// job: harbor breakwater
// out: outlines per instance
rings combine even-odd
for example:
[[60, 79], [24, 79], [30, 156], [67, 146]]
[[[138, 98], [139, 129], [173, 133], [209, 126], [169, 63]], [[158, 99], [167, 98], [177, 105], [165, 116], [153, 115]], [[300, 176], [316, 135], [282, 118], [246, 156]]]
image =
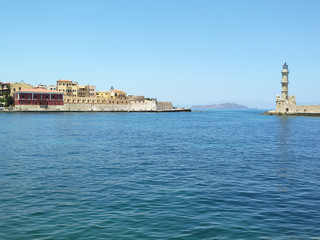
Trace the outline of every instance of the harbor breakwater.
[[153, 100], [149, 101], [148, 99], [144, 101], [132, 101], [127, 104], [80, 104], [66, 103], [63, 105], [20, 105], [4, 110], [7, 112], [190, 112], [192, 109], [184, 108], [174, 108], [171, 102], [164, 102]]

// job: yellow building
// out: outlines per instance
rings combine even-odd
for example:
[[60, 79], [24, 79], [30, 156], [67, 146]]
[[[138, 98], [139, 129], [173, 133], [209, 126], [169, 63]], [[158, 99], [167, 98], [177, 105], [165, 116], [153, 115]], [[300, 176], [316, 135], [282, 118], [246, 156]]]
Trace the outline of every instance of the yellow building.
[[30, 84], [26, 84], [26, 83], [21, 82], [19, 83], [11, 83], [10, 86], [11, 92], [10, 90], [10, 95], [13, 96], [13, 92], [14, 92], [27, 89], [31, 89], [33, 88]]
[[97, 91], [95, 95], [96, 99], [99, 100], [105, 100], [107, 104], [129, 104], [128, 97], [127, 99], [127, 95], [124, 91], [120, 90], [110, 90], [108, 91]]
[[127, 99], [127, 96], [125, 92], [121, 90], [111, 90], [107, 91], [110, 93], [110, 98], [113, 99], [117, 99], [122, 100]]
[[96, 91], [95, 96], [97, 99], [107, 99], [108, 93], [107, 91]]
[[68, 96], [64, 97], [64, 103], [77, 104], [107, 104], [107, 103], [106, 99], [99, 99], [92, 97], [69, 97]]
[[77, 97], [78, 95], [78, 83], [73, 81], [60, 79], [60, 80], [57, 81], [57, 86], [56, 90], [60, 92], [63, 92], [65, 96], [73, 97]]
[[78, 86], [78, 95], [76, 96], [81, 97], [95, 97], [95, 86], [91, 85], [86, 85], [82, 86]]

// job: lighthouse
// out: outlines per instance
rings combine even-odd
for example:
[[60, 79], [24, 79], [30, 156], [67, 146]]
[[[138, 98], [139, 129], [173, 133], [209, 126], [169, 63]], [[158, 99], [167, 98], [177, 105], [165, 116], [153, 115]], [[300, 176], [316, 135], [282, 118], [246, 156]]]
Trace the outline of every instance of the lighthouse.
[[288, 83], [289, 85], [288, 77], [289, 73], [288, 66], [285, 62], [282, 68], [281, 74], [282, 72], [282, 77], [281, 86], [282, 84], [281, 92], [281, 96], [277, 95], [276, 102], [276, 111], [274, 111], [278, 114], [288, 114], [293, 112], [296, 111], [296, 103], [295, 96], [291, 95], [288, 94]]
[[289, 76], [288, 66], [285, 61], [282, 70], [282, 80], [281, 85], [282, 83], [281, 98], [284, 100], [288, 100], [288, 74]]

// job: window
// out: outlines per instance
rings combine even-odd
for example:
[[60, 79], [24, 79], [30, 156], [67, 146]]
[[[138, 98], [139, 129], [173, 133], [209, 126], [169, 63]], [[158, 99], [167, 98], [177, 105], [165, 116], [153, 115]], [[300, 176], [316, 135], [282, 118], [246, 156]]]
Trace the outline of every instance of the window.
[[14, 87], [13, 91], [16, 91]]
[[34, 98], [37, 99], [37, 95], [35, 93]]
[[46, 95], [46, 99], [50, 98], [49, 97], [49, 95]]
[[22, 98], [25, 98], [25, 96], [26, 95], [22, 94]]
[[52, 95], [52, 99], [56, 98], [55, 97], [55, 95]]
[[21, 90], [21, 87], [19, 87], [19, 90]]

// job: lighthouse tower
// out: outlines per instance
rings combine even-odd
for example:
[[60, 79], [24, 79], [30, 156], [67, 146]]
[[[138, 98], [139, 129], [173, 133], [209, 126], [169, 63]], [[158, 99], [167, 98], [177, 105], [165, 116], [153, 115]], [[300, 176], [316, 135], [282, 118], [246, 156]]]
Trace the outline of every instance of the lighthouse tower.
[[283, 66], [282, 73], [282, 80], [281, 85], [282, 83], [281, 98], [284, 100], [288, 100], [288, 74], [289, 76], [288, 66], [285, 61]]
[[288, 83], [289, 85], [288, 77], [289, 73], [288, 66], [285, 62], [284, 64], [281, 72], [282, 74], [282, 79], [281, 83], [282, 87], [281, 92], [281, 96], [277, 95], [276, 102], [276, 113], [279, 114], [286, 114], [295, 111], [296, 107], [296, 103], [295, 96], [289, 95], [288, 94]]

